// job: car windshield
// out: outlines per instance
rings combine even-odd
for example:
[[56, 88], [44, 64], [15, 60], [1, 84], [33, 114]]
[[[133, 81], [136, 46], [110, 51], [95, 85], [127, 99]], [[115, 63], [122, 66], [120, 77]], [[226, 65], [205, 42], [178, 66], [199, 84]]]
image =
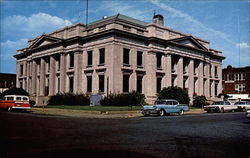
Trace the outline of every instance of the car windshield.
[[224, 102], [215, 102], [211, 105], [224, 105]]
[[166, 101], [157, 101], [156, 100], [155, 105], [160, 104], [166, 104]]

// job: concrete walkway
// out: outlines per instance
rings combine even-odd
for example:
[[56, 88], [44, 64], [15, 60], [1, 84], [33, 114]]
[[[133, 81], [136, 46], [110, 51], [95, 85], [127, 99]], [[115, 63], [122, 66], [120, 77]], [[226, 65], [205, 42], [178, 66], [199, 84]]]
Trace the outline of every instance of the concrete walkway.
[[[128, 118], [139, 117], [143, 116], [140, 111], [112, 111], [104, 112], [96, 111], [78, 110], [65, 109], [49, 108], [34, 108], [34, 106], [31, 110], [31, 113], [38, 114], [52, 115], [69, 116], [74, 117], [93, 118]], [[205, 113], [203, 109], [192, 109], [189, 111], [184, 113], [184, 115], [198, 114], [202, 114]]]

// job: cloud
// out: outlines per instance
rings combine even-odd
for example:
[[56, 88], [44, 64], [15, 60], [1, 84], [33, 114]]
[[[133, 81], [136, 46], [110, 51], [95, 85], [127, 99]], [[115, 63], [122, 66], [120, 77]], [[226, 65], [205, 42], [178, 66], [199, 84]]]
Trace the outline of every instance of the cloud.
[[19, 15], [9, 16], [5, 18], [1, 21], [2, 32], [3, 36], [10, 37], [8, 36], [20, 38], [26, 37], [24, 38], [33, 38], [45, 32], [50, 32], [55, 30], [72, 24], [69, 20], [65, 19], [45, 13], [39, 13], [35, 14], [32, 14], [32, 15], [28, 17]]
[[172, 17], [182, 18], [188, 24], [184, 26], [189, 26], [191, 22], [193, 25], [191, 26], [196, 26], [196, 28], [199, 27], [202, 31], [202, 33], [206, 33], [208, 36], [212, 34], [214, 36], [218, 36], [223, 39], [232, 44], [235, 44], [235, 42], [231, 40], [230, 39], [228, 35], [224, 33], [214, 29], [208, 27], [203, 24], [188, 14], [174, 8], [173, 8], [158, 0], [150, 0], [148, 1], [160, 8], [168, 12], [170, 12]]
[[[120, 13], [128, 16], [137, 19], [144, 21], [148, 21], [152, 20], [152, 17], [153, 9], [146, 9], [146, 7], [143, 11], [141, 8], [139, 10], [138, 7], [139, 6], [133, 5], [135, 3], [129, 3], [126, 1], [104, 1], [102, 7], [100, 9], [108, 10], [113, 14], [115, 14]], [[146, 5], [142, 2], [140, 2], [140, 5]]]
[[14, 55], [16, 54], [16, 50], [26, 47], [27, 47], [27, 40], [30, 39], [34, 38], [41, 35], [43, 33], [48, 33], [72, 24], [70, 20], [60, 18], [60, 17], [50, 15], [50, 14], [40, 12], [40, 13], [33, 14], [30, 16], [15, 15], [6, 17], [5, 18], [1, 20], [1, 40], [0, 47], [1, 45], [0, 52], [0, 72], [11, 72], [15, 73], [15, 60], [13, 56]]
[[236, 43], [236, 47], [239, 47], [243, 49], [249, 49], [250, 48], [249, 44], [248, 44], [244, 42], [240, 43]]

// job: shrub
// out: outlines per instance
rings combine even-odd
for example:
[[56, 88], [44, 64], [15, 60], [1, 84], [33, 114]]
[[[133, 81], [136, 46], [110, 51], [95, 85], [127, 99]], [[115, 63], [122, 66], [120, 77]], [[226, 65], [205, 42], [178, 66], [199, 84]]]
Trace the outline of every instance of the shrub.
[[32, 108], [36, 103], [34, 100], [29, 100], [29, 102]]
[[207, 100], [205, 96], [196, 96], [193, 101], [193, 106], [196, 107], [201, 107], [202, 109], [203, 106], [209, 104], [206, 102]]
[[143, 105], [145, 102], [145, 98], [144, 94], [136, 93], [138, 92], [133, 91], [133, 92], [126, 94], [111, 94], [103, 98], [100, 102], [102, 106], [130, 106]]
[[7, 90], [6, 90], [0, 95], [1, 99], [6, 95], [22, 95], [29, 96], [29, 93], [23, 89], [21, 88], [11, 88]]
[[169, 88], [164, 87], [158, 94], [157, 96], [158, 96], [157, 100], [164, 99], [173, 99], [177, 100], [180, 104], [189, 104], [190, 101], [187, 91], [179, 87], [175, 87], [177, 86], [173, 87], [167, 87]]
[[51, 96], [48, 101], [48, 105], [90, 105], [90, 99], [88, 95], [80, 94], [76, 94], [69, 92], [67, 93], [60, 93], [54, 96]]

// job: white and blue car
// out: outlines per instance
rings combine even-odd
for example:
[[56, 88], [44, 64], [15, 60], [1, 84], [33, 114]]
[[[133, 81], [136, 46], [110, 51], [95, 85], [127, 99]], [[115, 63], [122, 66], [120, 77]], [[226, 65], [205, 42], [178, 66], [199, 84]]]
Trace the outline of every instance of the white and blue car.
[[182, 115], [185, 113], [183, 112], [189, 111], [189, 106], [184, 104], [178, 104], [180, 103], [176, 100], [173, 100], [168, 99], [164, 100], [159, 100], [155, 101], [155, 105], [147, 105], [142, 107], [141, 111], [144, 116], [150, 116], [152, 114], [157, 114], [161, 116], [162, 116], [173, 113], [179, 113], [177, 114]]

